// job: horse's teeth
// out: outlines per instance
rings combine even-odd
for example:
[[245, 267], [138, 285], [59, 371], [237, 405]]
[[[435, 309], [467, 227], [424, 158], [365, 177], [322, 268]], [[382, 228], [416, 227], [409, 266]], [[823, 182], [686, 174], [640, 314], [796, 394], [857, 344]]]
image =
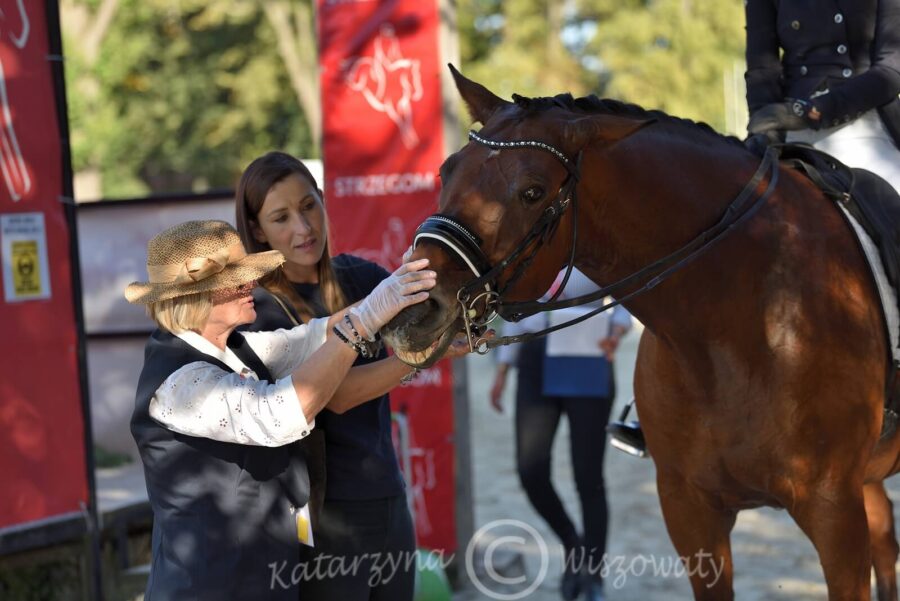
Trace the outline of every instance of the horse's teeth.
[[431, 357], [435, 349], [435, 345], [422, 351], [408, 351], [397, 349], [395, 351], [396, 356], [402, 361], [410, 365], [421, 365]]

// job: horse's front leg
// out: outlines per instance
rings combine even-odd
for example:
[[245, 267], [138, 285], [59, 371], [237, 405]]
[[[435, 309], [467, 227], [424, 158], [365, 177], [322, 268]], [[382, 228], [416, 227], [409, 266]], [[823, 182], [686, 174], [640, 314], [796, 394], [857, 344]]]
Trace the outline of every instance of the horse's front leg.
[[897, 543], [894, 524], [893, 505], [888, 497], [882, 482], [873, 482], [865, 485], [863, 490], [870, 537], [872, 556], [872, 564], [875, 573], [878, 601], [897, 601], [898, 593], [895, 566], [900, 550]]
[[668, 532], [689, 576], [695, 599], [699, 601], [730, 601], [734, 600], [732, 557], [730, 543], [730, 534], [736, 520], [736, 512], [719, 508], [714, 499], [687, 484], [684, 479], [675, 474], [670, 475], [658, 472], [657, 480], [660, 503]]
[[830, 481], [810, 488], [808, 495], [795, 499], [793, 505], [786, 505], [795, 521], [811, 540], [817, 551], [824, 573], [830, 601], [870, 601], [870, 576], [872, 568], [868, 526], [862, 486], [844, 482]]

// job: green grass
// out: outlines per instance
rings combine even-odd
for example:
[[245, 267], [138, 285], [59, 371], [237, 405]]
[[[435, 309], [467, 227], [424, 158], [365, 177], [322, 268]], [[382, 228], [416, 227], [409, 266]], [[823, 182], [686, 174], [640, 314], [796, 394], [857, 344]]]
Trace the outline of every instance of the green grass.
[[96, 468], [113, 468], [132, 463], [131, 457], [126, 454], [110, 451], [95, 445], [94, 448], [94, 460]]

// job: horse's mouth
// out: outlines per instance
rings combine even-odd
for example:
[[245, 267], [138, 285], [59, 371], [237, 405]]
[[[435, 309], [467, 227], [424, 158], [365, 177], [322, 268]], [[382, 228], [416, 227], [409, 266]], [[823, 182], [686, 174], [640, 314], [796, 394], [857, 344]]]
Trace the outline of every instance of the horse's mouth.
[[393, 348], [395, 355], [404, 363], [412, 367], [419, 369], [424, 369], [430, 367], [440, 360], [455, 338], [457, 330], [456, 326], [456, 320], [452, 321], [435, 342], [425, 349], [417, 351]]

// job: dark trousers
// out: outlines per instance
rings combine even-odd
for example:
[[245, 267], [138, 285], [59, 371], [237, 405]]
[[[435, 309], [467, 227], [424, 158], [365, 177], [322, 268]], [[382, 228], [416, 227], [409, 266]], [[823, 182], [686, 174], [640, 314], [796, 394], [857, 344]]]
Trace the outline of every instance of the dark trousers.
[[582, 552], [577, 547], [580, 543], [576, 528], [566, 511], [551, 481], [551, 450], [561, 416], [567, 414], [570, 431], [570, 447], [576, 487], [579, 495], [584, 525], [583, 544], [589, 560], [598, 568], [606, 548], [608, 509], [603, 474], [603, 463], [606, 444], [605, 427], [609, 419], [613, 398], [581, 397], [548, 397], [542, 395], [542, 374], [543, 340], [523, 346], [519, 362], [515, 424], [518, 474], [522, 485], [533, 507], [559, 537], [567, 552]]
[[349, 501], [339, 500], [325, 500], [318, 525], [313, 522], [314, 549], [305, 547], [302, 560], [307, 565], [299, 589], [299, 601], [412, 601], [416, 574], [415, 539], [414, 528], [405, 495], [385, 499]]

